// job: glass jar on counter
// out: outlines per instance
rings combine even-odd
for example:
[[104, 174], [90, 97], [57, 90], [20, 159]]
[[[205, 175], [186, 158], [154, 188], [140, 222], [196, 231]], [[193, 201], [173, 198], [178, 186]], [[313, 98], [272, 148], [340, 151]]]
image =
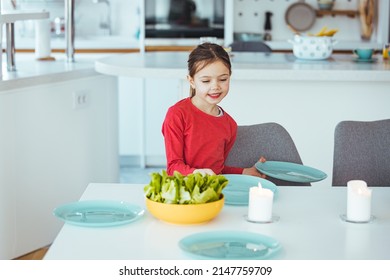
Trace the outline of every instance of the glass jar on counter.
[[382, 51], [382, 55], [383, 59], [389, 59], [390, 53], [390, 49], [389, 44], [385, 44]]

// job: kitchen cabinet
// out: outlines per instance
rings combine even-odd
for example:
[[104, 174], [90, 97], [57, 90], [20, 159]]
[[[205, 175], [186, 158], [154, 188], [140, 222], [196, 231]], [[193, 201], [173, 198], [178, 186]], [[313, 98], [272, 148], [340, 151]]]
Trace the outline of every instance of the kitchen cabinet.
[[117, 78], [100, 75], [93, 70], [93, 63], [66, 64], [62, 61], [52, 62], [18, 61], [19, 72], [4, 75], [0, 85], [0, 259], [11, 259], [50, 244], [55, 238], [63, 223], [55, 218], [52, 213], [53, 209], [62, 204], [77, 200], [89, 182], [118, 182], [119, 178], [117, 122]]
[[153, 166], [161, 166], [165, 164], [165, 153], [164, 140], [161, 131], [163, 121], [168, 108], [179, 100], [183, 92], [181, 79], [171, 78], [153, 78], [149, 79], [135, 78], [121, 76], [118, 78], [119, 84], [119, 150], [122, 165], [139, 165], [144, 158], [146, 165]]

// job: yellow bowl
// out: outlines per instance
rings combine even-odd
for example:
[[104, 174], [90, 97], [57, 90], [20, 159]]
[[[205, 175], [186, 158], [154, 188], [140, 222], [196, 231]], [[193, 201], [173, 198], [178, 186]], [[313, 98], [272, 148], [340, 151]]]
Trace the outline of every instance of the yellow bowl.
[[220, 200], [216, 201], [207, 203], [197, 204], [167, 204], [153, 201], [147, 198], [146, 199], [146, 206], [149, 212], [155, 217], [161, 220], [169, 223], [180, 224], [194, 224], [203, 223], [211, 220], [217, 216], [223, 208], [224, 204], [224, 199], [223, 194]]

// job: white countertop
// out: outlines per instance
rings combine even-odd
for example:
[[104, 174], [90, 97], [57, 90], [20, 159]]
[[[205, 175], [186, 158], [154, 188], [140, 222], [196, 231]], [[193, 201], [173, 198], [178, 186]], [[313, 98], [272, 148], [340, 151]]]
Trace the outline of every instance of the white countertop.
[[49, 12], [45, 11], [6, 11], [8, 12], [1, 13], [0, 21], [3, 23], [13, 23], [17, 21], [43, 19], [49, 18]]
[[[360, 81], [375, 82], [379, 81], [390, 82], [390, 61], [383, 61], [381, 57], [375, 56], [378, 60], [373, 63], [368, 63], [354, 62], [354, 55], [345, 55], [333, 54], [328, 60], [306, 60], [296, 59], [292, 54], [274, 53], [270, 54], [260, 53], [233, 53], [231, 59], [233, 72], [232, 77], [233, 80], [268, 80], [278, 81], [282, 80], [299, 81]], [[95, 64], [95, 69], [99, 72], [104, 74], [121, 76], [155, 78], [185, 78], [187, 74], [187, 66], [188, 52], [147, 52], [143, 54], [136, 53], [116, 55], [97, 60]]]
[[[77, 226], [65, 224], [51, 246], [45, 257], [46, 260], [60, 259], [117, 260], [176, 260], [192, 258], [181, 250], [178, 245], [178, 241], [184, 237], [199, 232], [222, 230], [234, 230], [257, 233], [269, 236], [280, 242], [282, 249], [274, 258], [288, 260], [296, 259], [305, 260], [325, 260], [362, 259], [369, 260], [390, 259], [390, 252], [386, 244], [390, 244], [390, 188], [382, 187], [373, 188], [372, 215], [376, 216], [372, 222], [364, 224], [357, 224], [345, 222], [340, 219], [340, 215], [346, 213], [347, 191], [346, 187], [314, 187], [280, 187], [278, 196], [273, 207], [273, 214], [280, 217], [279, 221], [266, 224], [259, 224], [247, 222], [244, 216], [248, 213], [248, 206], [239, 206], [225, 205], [220, 214], [212, 221], [202, 224], [185, 226], [165, 223], [154, 218], [148, 211], [138, 220], [122, 226], [98, 228]], [[125, 201], [145, 208], [143, 185], [131, 184], [89, 184], [80, 200], [108, 200]]]
[[72, 79], [77, 79], [98, 74], [94, 69], [94, 61], [99, 58], [103, 57], [108, 54], [75, 55], [75, 63], [68, 63], [64, 54], [51, 55], [55, 58], [55, 61], [40, 61], [36, 60], [34, 54], [16, 53], [16, 64], [17, 71], [8, 72], [6, 68], [5, 54], [3, 58], [3, 64], [2, 75], [0, 79], [0, 94], [5, 91], [18, 88], [35, 86], [47, 83], [66, 81]]

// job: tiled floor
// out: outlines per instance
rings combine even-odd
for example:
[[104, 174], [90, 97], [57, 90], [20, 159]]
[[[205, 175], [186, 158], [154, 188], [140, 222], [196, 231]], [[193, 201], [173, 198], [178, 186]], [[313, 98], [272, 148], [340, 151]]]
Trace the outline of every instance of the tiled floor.
[[163, 166], [159, 167], [140, 168], [138, 167], [132, 167], [123, 166], [120, 170], [120, 183], [144, 183], [146, 184], [150, 182], [150, 178], [149, 174], [153, 172], [161, 172], [161, 170], [167, 168]]

